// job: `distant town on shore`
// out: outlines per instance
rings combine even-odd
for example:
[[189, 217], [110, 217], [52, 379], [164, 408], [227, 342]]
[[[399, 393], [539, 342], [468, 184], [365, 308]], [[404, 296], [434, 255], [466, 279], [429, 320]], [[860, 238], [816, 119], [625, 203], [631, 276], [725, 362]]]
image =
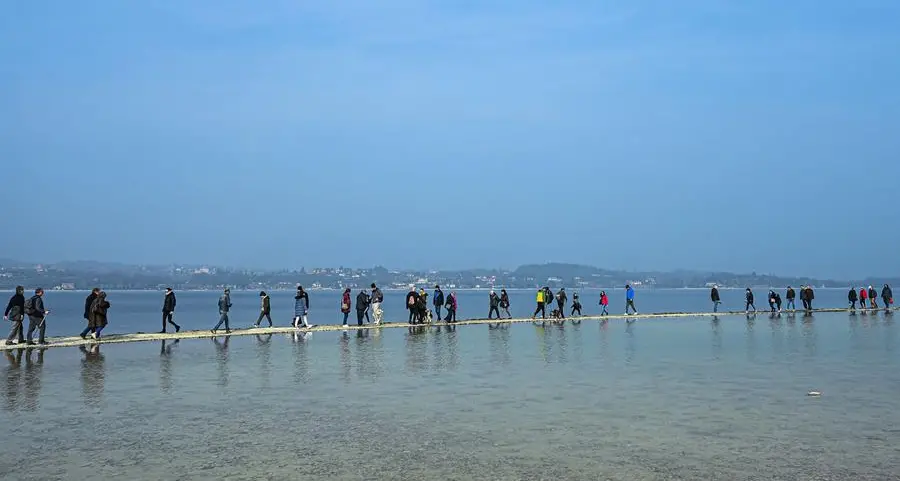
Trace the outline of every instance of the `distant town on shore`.
[[96, 286], [116, 290], [155, 290], [171, 287], [180, 290], [208, 290], [221, 288], [279, 290], [295, 289], [298, 284], [314, 289], [363, 288], [374, 282], [386, 289], [405, 289], [411, 286], [427, 286], [437, 284], [453, 289], [504, 288], [568, 287], [580, 289], [621, 287], [628, 283], [639, 288], [701, 288], [717, 285], [723, 288], [764, 287], [808, 284], [819, 287], [845, 287], [849, 285], [880, 285], [884, 283], [900, 284], [897, 278], [842, 280], [789, 277], [768, 274], [689, 271], [657, 272], [628, 272], [575, 264], [553, 263], [523, 265], [513, 270], [493, 269], [471, 269], [451, 271], [429, 271], [404, 269], [327, 267], [292, 270], [254, 270], [207, 266], [170, 265], [166, 266], [136, 265], [84, 261], [35, 264], [0, 259], [0, 289], [12, 289], [17, 285], [59, 290], [84, 290]]

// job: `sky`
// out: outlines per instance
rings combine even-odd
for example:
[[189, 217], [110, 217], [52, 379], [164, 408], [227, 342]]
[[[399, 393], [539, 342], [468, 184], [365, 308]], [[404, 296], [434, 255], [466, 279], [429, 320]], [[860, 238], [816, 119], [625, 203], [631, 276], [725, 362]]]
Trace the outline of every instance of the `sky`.
[[625, 270], [693, 269], [845, 278], [898, 274], [900, 134], [900, 2], [811, 0], [583, 1], [301, 1], [161, 0], [152, 2], [32, 0], [0, 3], [0, 201], [7, 216], [0, 257], [33, 261], [90, 260], [156, 264], [183, 263], [265, 268], [336, 266], [445, 269], [483, 267], [511, 268], [524, 263], [571, 262]]

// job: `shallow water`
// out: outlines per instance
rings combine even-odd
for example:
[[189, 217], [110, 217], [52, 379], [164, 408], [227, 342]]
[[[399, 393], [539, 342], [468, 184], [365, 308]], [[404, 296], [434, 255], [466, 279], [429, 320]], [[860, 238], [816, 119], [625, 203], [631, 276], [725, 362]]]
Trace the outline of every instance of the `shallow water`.
[[[786, 479], [899, 479], [900, 444], [898, 330], [893, 316], [826, 313], [811, 316], [691, 318], [537, 326], [421, 328], [209, 339], [99, 346], [95, 351], [72, 348], [7, 352], [0, 417], [6, 435], [0, 458], [0, 480], [83, 479], [534, 479]], [[810, 389], [824, 392], [820, 399], [805, 396]]]

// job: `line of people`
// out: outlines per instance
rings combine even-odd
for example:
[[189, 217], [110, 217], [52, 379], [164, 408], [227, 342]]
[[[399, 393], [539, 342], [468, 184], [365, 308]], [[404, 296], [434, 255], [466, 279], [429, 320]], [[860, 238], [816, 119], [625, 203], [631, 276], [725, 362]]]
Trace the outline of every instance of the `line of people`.
[[[879, 309], [877, 302], [878, 293], [871, 285], [867, 288], [860, 288], [858, 295], [855, 287], [851, 287], [848, 294], [849, 309], [855, 310], [858, 301], [861, 309], [866, 309], [868, 298], [868, 309]], [[802, 303], [803, 310], [812, 312], [815, 295], [813, 287], [809, 285], [800, 286], [800, 292], [799, 296]], [[783, 301], [781, 295], [774, 290], [770, 290], [767, 296], [770, 312], [782, 312]], [[785, 298], [787, 302], [785, 309], [792, 312], [796, 310], [795, 301], [797, 297], [797, 293], [791, 286], [787, 286], [785, 293]], [[753, 290], [748, 287], [745, 292], [745, 313], [757, 312]], [[892, 290], [888, 284], [884, 284], [881, 292], [884, 308], [889, 310], [893, 302]], [[718, 312], [719, 305], [722, 303], [720, 293], [716, 284], [710, 290], [710, 299], [713, 305], [713, 313]]]

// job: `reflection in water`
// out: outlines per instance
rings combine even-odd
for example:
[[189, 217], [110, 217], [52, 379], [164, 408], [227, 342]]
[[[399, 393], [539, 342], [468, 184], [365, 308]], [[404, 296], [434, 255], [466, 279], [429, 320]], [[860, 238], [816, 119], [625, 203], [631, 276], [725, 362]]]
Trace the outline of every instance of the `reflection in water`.
[[538, 346], [541, 359], [546, 363], [550, 363], [550, 355], [552, 351], [552, 345], [549, 338], [549, 334], [545, 322], [539, 322], [541, 323], [534, 322], [535, 330], [538, 337]]
[[417, 372], [427, 369], [427, 359], [426, 355], [427, 349], [427, 328], [424, 326], [409, 326], [405, 336], [406, 356], [406, 370], [409, 372]]
[[261, 384], [264, 389], [269, 387], [271, 362], [270, 364], [271, 350], [271, 344], [272, 334], [258, 334], [254, 336], [257, 343], [257, 351], [260, 362]]
[[94, 405], [99, 402], [103, 395], [105, 382], [105, 360], [103, 355], [100, 351], [100, 344], [92, 344], [89, 348], [84, 345], [80, 345], [79, 349], [84, 356], [81, 362], [82, 367], [81, 371], [82, 391], [84, 402], [89, 405]]
[[712, 338], [712, 355], [714, 360], [721, 360], [722, 344], [723, 346], [721, 323], [718, 316], [713, 316], [710, 323], [711, 324]]
[[309, 382], [308, 349], [307, 342], [311, 340], [312, 332], [298, 332], [291, 333], [290, 337], [294, 346], [294, 364], [295, 362], [294, 376], [295, 382], [302, 383]]
[[745, 333], [747, 357], [752, 363], [756, 361], [757, 348], [755, 334], [755, 327], [756, 313], [746, 314], [746, 329]]
[[456, 369], [459, 364], [457, 327], [454, 325], [449, 325], [444, 327], [444, 333], [446, 337], [446, 344], [447, 350], [446, 361], [445, 361], [447, 369], [452, 371]]
[[212, 340], [216, 350], [215, 358], [219, 376], [218, 385], [222, 387], [227, 387], [229, 380], [229, 376], [227, 364], [228, 358], [228, 347], [230, 340], [230, 336], [225, 336], [224, 341], [220, 341], [218, 337], [213, 337]]
[[[41, 389], [41, 379], [45, 349], [17, 349], [13, 351], [3, 351], [8, 363], [6, 375], [6, 385], [3, 391], [4, 401], [4, 410], [9, 411], [15, 411], [21, 409], [33, 411], [39, 408], [39, 401]], [[22, 368], [23, 359], [25, 364], [24, 372]]]
[[352, 354], [350, 348], [350, 333], [345, 329], [339, 336], [339, 346], [341, 370], [341, 379], [346, 383], [352, 382]]
[[625, 363], [630, 364], [634, 361], [635, 357], [636, 349], [635, 326], [633, 321], [629, 320], [630, 321], [626, 321], [625, 334], [626, 332], [626, 350]]
[[600, 335], [600, 340], [599, 361], [608, 361], [609, 351], [609, 338], [608, 321], [604, 319], [600, 321], [599, 325]]
[[817, 339], [814, 320], [814, 316], [810, 313], [806, 313], [803, 317], [803, 326], [802, 333], [804, 340], [805, 354], [809, 357], [813, 357], [816, 355], [817, 345]]
[[163, 392], [168, 393], [171, 391], [172, 383], [172, 375], [171, 360], [172, 350], [179, 344], [180, 340], [177, 339], [171, 342], [167, 345], [167, 340], [161, 340], [160, 351], [160, 387]]
[[564, 364], [568, 362], [568, 343], [566, 333], [566, 326], [564, 322], [555, 323], [554, 329], [558, 342], [559, 349], [558, 350], [558, 362]]
[[510, 333], [509, 324], [494, 327], [488, 326], [488, 336], [490, 347], [490, 355], [492, 364], [499, 364], [505, 366], [510, 364], [511, 358], [509, 349]]

